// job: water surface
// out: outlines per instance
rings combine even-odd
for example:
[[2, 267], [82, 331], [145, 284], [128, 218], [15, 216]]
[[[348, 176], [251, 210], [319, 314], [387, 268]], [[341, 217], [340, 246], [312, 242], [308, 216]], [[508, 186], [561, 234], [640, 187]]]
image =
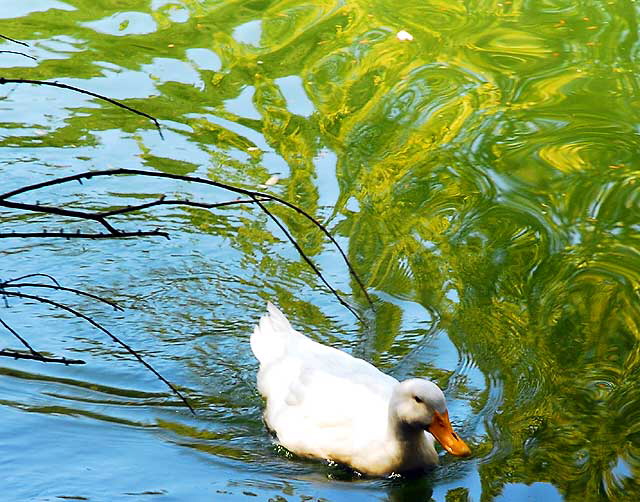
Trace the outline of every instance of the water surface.
[[[149, 121], [89, 97], [59, 89], [12, 84], [0, 87], [0, 192], [85, 170], [133, 168], [213, 179], [282, 196], [322, 220], [345, 248], [376, 304], [371, 309], [332, 244], [307, 221], [281, 207], [270, 206], [328, 278], [364, 318], [361, 323], [337, 302], [265, 214], [244, 204], [213, 211], [169, 205], [115, 219], [126, 230], [162, 228], [172, 237], [125, 240], [0, 239], [4, 279], [40, 272], [122, 304], [124, 312], [61, 291], [50, 294], [96, 319], [136, 349], [187, 395], [197, 410], [195, 417], [150, 373], [90, 325], [49, 307], [9, 299], [0, 316], [41, 351], [86, 360], [84, 367], [0, 359], [0, 437], [5, 500], [56, 500], [62, 496], [97, 500], [549, 500], [637, 500], [640, 468], [640, 134], [638, 4], [632, 1], [386, 1], [130, 1], [40, 0], [0, 4], [0, 33], [29, 43], [27, 48], [4, 40], [0, 49], [34, 56], [0, 53], [3, 77], [55, 80], [107, 95], [158, 117], [164, 129], [164, 141]], [[396, 377], [419, 376], [433, 379], [446, 391], [452, 420], [475, 452], [468, 460], [443, 455], [440, 468], [417, 480], [351, 480], [327, 465], [294, 458], [274, 445], [263, 426], [248, 338], [268, 299], [280, 304], [299, 330], [370, 361]], [[234, 193], [171, 181], [118, 176], [59, 186], [15, 198], [78, 209], [114, 208], [167, 196], [210, 202], [231, 200]], [[50, 229], [99, 230], [89, 223], [2, 210], [0, 232]], [[2, 331], [0, 347], [17, 348], [17, 340]], [[399, 40], [400, 29], [412, 34], [413, 40]]]

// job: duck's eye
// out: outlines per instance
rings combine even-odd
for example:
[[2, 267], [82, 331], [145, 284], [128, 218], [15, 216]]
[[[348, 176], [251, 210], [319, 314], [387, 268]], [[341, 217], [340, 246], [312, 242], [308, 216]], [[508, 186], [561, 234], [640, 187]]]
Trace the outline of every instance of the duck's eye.
[[420, 397], [416, 396], [413, 396], [414, 401], [417, 403], [422, 404], [423, 402], [423, 401]]

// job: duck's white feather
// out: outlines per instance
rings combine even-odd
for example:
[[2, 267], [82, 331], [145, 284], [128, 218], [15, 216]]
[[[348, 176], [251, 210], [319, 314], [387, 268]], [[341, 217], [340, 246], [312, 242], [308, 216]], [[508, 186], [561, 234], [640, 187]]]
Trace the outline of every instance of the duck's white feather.
[[257, 381], [259, 391], [266, 400], [265, 421], [283, 446], [296, 454], [327, 459], [346, 464], [364, 473], [375, 475], [388, 474], [398, 468], [408, 469], [437, 463], [437, 455], [433, 446], [433, 436], [423, 431], [418, 431], [409, 446], [398, 440], [390, 430], [389, 405], [393, 391], [399, 383], [396, 379], [381, 372], [369, 363], [334, 348], [317, 343], [293, 329], [284, 315], [274, 305], [268, 303], [268, 314], [262, 317], [251, 337], [251, 349], [260, 363]]

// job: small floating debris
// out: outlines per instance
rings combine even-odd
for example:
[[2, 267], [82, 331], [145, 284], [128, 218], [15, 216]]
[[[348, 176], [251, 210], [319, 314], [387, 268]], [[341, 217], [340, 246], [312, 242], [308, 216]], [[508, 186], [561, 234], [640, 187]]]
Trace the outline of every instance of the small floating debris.
[[272, 175], [271, 177], [262, 184], [258, 185], [261, 188], [267, 188], [275, 185], [279, 182], [280, 178], [278, 175]]
[[412, 41], [414, 37], [408, 32], [404, 30], [400, 30], [396, 35], [397, 39], [401, 41]]

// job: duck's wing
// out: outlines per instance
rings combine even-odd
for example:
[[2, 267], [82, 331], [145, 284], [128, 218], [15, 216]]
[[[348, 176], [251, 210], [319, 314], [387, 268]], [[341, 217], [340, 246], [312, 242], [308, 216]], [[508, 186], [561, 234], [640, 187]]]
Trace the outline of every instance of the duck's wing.
[[383, 373], [366, 361], [352, 356], [342, 351], [314, 341], [293, 329], [288, 320], [281, 311], [269, 302], [267, 306], [268, 313], [260, 319], [259, 323], [255, 328], [250, 340], [252, 351], [260, 363], [261, 372], [276, 364], [282, 366], [281, 372], [290, 372], [292, 378], [296, 378], [296, 375], [314, 370], [338, 378], [343, 378], [355, 383], [370, 387], [375, 392], [388, 392], [398, 381], [392, 377]]
[[281, 444], [296, 454], [330, 459], [347, 464], [351, 463], [351, 459], [357, 452], [361, 452], [366, 445], [382, 441], [386, 432], [388, 423], [388, 398], [384, 395], [378, 395], [372, 391], [370, 387], [352, 380], [330, 374], [319, 369], [302, 368], [297, 378], [290, 380], [286, 397], [282, 400], [268, 400], [264, 419], [275, 432]]

